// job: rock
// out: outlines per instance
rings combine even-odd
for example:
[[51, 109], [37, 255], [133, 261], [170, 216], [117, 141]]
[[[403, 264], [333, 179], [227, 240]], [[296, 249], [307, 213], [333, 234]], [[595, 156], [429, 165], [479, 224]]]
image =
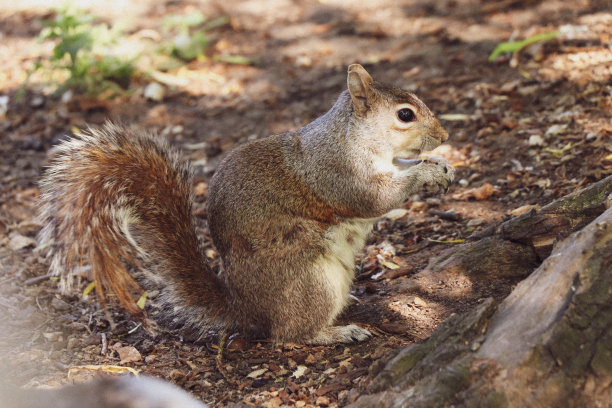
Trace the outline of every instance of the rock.
[[144, 92], [144, 98], [152, 100], [158, 102], [162, 101], [165, 95], [165, 88], [160, 84], [156, 82], [152, 82], [145, 87]]
[[45, 103], [45, 99], [43, 96], [39, 95], [35, 96], [30, 100], [30, 107], [37, 109], [38, 108], [42, 107]]

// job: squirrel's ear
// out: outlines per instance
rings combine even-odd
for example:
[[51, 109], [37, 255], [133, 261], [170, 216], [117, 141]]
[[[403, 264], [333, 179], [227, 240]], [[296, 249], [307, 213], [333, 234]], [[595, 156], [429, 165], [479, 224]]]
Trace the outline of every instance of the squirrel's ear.
[[353, 102], [355, 112], [358, 116], [362, 116], [366, 114], [370, 108], [370, 105], [372, 101], [373, 93], [371, 86], [373, 79], [361, 65], [357, 64], [353, 64], [348, 67], [347, 86]]

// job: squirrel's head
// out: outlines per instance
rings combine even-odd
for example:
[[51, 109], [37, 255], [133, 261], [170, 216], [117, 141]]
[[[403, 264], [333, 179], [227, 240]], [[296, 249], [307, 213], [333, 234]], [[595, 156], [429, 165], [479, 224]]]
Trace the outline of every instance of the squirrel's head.
[[347, 80], [348, 88], [353, 104], [355, 126], [363, 127], [371, 138], [374, 131], [379, 148], [379, 152], [384, 155], [386, 159], [406, 159], [419, 156], [423, 151], [432, 150], [448, 139], [448, 134], [426, 105], [412, 93], [396, 88], [389, 87], [375, 81], [361, 65], [353, 64], [348, 67], [348, 75]]

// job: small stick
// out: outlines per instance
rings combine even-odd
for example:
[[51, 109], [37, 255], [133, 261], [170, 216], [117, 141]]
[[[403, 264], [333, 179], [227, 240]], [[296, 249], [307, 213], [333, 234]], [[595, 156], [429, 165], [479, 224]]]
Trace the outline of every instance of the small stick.
[[108, 345], [107, 342], [106, 334], [105, 333], [101, 333], [101, 336], [102, 346], [100, 354], [102, 355], [106, 355]]
[[223, 331], [218, 345], [218, 349], [217, 354], [215, 359], [216, 361], [216, 366], [218, 370], [225, 379], [229, 382], [229, 379], [222, 366], [223, 362], [223, 351], [228, 341], [229, 335], [227, 331]]
[[28, 286], [48, 279], [54, 276], [52, 275], [54, 274], [49, 273], [44, 275], [34, 277], [28, 279], [23, 282], [23, 285]]

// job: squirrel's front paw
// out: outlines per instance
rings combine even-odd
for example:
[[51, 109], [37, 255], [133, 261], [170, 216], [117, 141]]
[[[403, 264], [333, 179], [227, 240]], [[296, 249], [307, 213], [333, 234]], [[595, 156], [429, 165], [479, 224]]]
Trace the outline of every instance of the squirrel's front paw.
[[455, 168], [445, 159], [440, 157], [432, 156], [424, 160], [421, 164], [423, 171], [419, 177], [425, 190], [432, 192], [435, 192], [440, 190], [447, 191], [455, 176]]

